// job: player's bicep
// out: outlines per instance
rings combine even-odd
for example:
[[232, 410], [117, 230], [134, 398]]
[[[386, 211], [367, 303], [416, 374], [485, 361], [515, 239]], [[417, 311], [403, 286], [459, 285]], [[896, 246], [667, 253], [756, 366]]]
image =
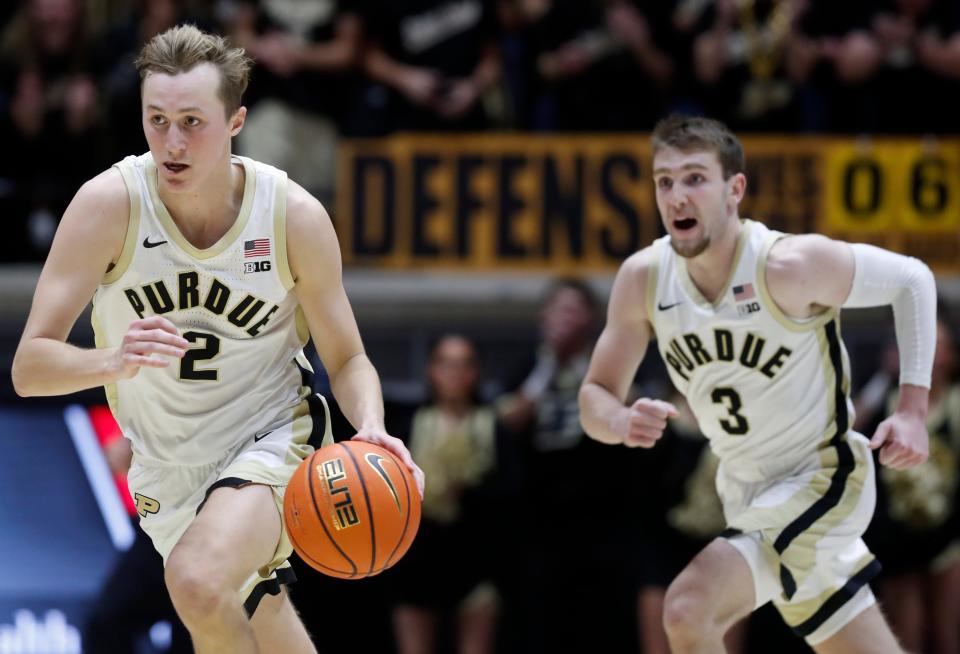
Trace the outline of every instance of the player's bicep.
[[36, 337], [43, 337], [65, 340], [77, 318], [91, 299], [117, 253], [122, 249], [129, 217], [129, 202], [121, 179], [112, 179], [105, 173], [106, 179], [97, 178], [80, 189], [64, 213], [39, 279], [23, 336], [24, 340]]
[[810, 234], [781, 239], [771, 248], [765, 273], [768, 289], [773, 299], [787, 315], [798, 318], [805, 318], [820, 312], [826, 307], [840, 307], [846, 299], [853, 283], [854, 269], [854, 259], [849, 244], [819, 235]]
[[646, 289], [648, 269], [645, 260], [647, 252], [643, 252], [626, 262], [617, 275], [611, 294], [606, 325], [595, 347], [585, 382], [598, 384], [622, 400], [625, 399], [637, 370], [646, 352], [652, 331], [646, 312]]

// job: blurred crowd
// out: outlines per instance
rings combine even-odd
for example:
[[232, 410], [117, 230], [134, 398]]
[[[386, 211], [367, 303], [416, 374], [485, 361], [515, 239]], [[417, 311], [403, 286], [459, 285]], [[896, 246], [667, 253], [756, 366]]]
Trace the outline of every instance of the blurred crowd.
[[336, 144], [340, 136], [379, 136], [400, 130], [643, 131], [669, 111], [707, 113], [739, 131], [956, 134], [960, 100], [960, 4], [952, 0], [463, 0], [24, 0], [0, 6], [0, 136], [9, 155], [0, 160], [0, 208], [9, 221], [0, 260], [42, 259], [60, 214], [80, 183], [126, 155], [145, 150], [140, 128], [139, 81], [130, 62], [142, 44], [154, 34], [185, 20], [229, 35], [258, 62], [245, 102], [251, 113], [236, 146], [239, 152], [280, 166], [324, 201], [333, 194]]

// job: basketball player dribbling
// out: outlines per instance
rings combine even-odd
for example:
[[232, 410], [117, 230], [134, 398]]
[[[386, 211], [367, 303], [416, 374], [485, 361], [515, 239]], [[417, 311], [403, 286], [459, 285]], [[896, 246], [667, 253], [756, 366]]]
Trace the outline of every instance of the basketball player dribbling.
[[[685, 396], [721, 462], [716, 481], [729, 529], [703, 549], [669, 586], [664, 605], [664, 625], [673, 652], [722, 652], [722, 635], [735, 622], [770, 600], [793, 630], [820, 653], [901, 652], [867, 584], [880, 567], [861, 539], [873, 513], [875, 494], [871, 449], [879, 449], [880, 463], [898, 469], [918, 465], [927, 457], [926, 408], [935, 340], [936, 286], [929, 269], [919, 261], [870, 246], [834, 241], [818, 235], [785, 236], [737, 214], [746, 186], [742, 146], [724, 125], [708, 119], [673, 116], [659, 123], [651, 137], [657, 204], [668, 235], [625, 260], [615, 280], [605, 326], [580, 393], [581, 418], [589, 435], [602, 442], [652, 448], [676, 408], [664, 401], [644, 398], [625, 406], [627, 390], [653, 336], [674, 384]], [[893, 304], [901, 361], [900, 404], [870, 439], [852, 431], [848, 360], [840, 336], [838, 308], [875, 306]]]
[[[13, 368], [14, 385], [20, 395], [57, 395], [104, 385], [112, 409], [135, 452], [128, 480], [144, 529], [164, 558], [166, 585], [199, 653], [316, 652], [281, 583], [293, 580], [288, 558], [292, 550], [282, 524], [282, 491], [297, 465], [311, 452], [310, 435], [331, 440], [326, 402], [308, 389], [310, 370], [301, 350], [311, 334], [345, 415], [358, 430], [354, 438], [387, 447], [412, 470], [422, 495], [423, 477], [402, 443], [385, 432], [379, 379], [365, 352], [342, 284], [340, 254], [332, 224], [320, 203], [275, 168], [231, 154], [231, 140], [242, 128], [247, 110], [240, 103], [251, 61], [220, 38], [183, 25], [152, 38], [135, 62], [142, 78], [143, 126], [150, 152], [125, 159], [85, 184], [66, 210], [39, 281]], [[92, 296], [97, 348], [85, 350], [66, 343], [70, 329]]]

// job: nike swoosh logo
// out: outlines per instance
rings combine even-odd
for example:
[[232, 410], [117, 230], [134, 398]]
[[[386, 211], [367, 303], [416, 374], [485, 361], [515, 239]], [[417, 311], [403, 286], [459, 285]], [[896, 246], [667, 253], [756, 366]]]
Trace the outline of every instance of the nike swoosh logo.
[[145, 237], [143, 243], [143, 247], [148, 248], [153, 248], [169, 242], [165, 240], [157, 242], [150, 242], [149, 237]]
[[667, 310], [683, 303], [682, 301], [678, 301], [680, 302], [675, 302], [671, 304], [665, 305], [661, 303], [658, 303], [657, 308], [662, 311]]
[[262, 439], [264, 438], [275, 430], [270, 430], [270, 431], [260, 434], [254, 436], [254, 441], [257, 442]]
[[365, 458], [366, 462], [377, 472], [385, 482], [393, 496], [399, 512], [403, 511], [399, 500], [399, 496], [396, 488], [389, 476], [382, 466], [383, 456], [373, 453], [366, 453]]

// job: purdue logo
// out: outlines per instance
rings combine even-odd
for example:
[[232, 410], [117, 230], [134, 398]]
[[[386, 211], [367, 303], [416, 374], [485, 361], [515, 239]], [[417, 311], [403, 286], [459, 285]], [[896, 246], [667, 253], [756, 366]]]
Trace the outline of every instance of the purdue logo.
[[146, 518], [148, 514], [157, 514], [160, 508], [160, 504], [157, 500], [145, 496], [135, 492], [134, 498], [137, 511], [141, 518]]
[[333, 520], [334, 526], [338, 531], [356, 526], [360, 521], [350, 495], [349, 488], [345, 482], [346, 476], [341, 458], [337, 458], [323, 462], [322, 466], [317, 466], [319, 476], [326, 481], [326, 489], [333, 505]]

